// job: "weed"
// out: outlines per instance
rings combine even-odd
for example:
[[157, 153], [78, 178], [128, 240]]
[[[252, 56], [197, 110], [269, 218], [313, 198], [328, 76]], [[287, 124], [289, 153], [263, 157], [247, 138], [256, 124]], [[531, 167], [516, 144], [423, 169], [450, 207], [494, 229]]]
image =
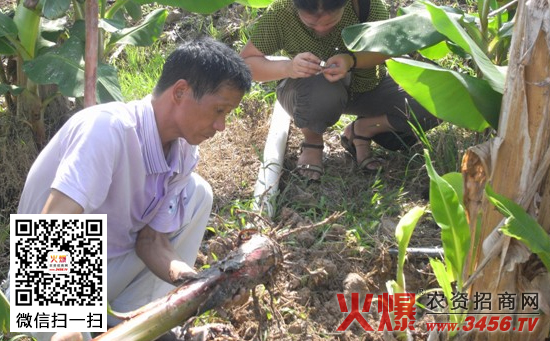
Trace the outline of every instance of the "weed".
[[173, 46], [160, 46], [160, 41], [149, 47], [142, 47], [126, 46], [121, 57], [115, 60], [115, 65], [119, 71], [119, 80], [121, 87], [123, 96], [125, 101], [140, 99], [151, 93], [162, 71], [162, 68], [165, 61], [165, 57], [173, 48]]
[[428, 138], [431, 143], [431, 150], [433, 154], [438, 156], [434, 160], [434, 166], [439, 172], [444, 173], [460, 171], [462, 157], [467, 149], [482, 142], [486, 137], [482, 134], [460, 128], [448, 123], [444, 123], [439, 126], [431, 130], [428, 134]]

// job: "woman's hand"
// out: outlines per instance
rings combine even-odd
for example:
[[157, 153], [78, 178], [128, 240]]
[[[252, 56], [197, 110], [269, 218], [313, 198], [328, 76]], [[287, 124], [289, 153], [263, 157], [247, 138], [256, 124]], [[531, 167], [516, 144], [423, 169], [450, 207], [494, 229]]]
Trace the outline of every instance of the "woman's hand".
[[313, 54], [309, 52], [297, 54], [290, 62], [289, 78], [305, 78], [313, 76], [317, 74], [324, 69], [320, 66], [321, 61], [318, 57]]
[[348, 72], [353, 65], [353, 59], [350, 55], [346, 54], [339, 54], [329, 58], [326, 62], [326, 68], [323, 69], [323, 73], [326, 79], [330, 82], [334, 82], [339, 80], [345, 77]]

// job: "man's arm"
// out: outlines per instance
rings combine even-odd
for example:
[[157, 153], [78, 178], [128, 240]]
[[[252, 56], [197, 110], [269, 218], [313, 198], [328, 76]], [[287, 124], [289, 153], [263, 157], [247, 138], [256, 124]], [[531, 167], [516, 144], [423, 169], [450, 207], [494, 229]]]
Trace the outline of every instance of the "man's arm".
[[301, 53], [297, 55], [292, 59], [282, 60], [270, 60], [260, 51], [255, 47], [251, 41], [248, 41], [240, 54], [251, 70], [253, 79], [256, 81], [263, 82], [283, 79], [286, 78], [303, 78], [312, 76], [318, 74], [322, 69], [319, 65], [321, 61], [317, 56], [309, 52]]
[[57, 190], [52, 189], [50, 195], [47, 200], [42, 210], [41, 214], [80, 214], [85, 210], [78, 203], [63, 193]]
[[[79, 214], [84, 211], [82, 207], [75, 201], [63, 193], [57, 190], [52, 189], [50, 194], [42, 210], [41, 214]], [[51, 337], [51, 341], [82, 341], [83, 339], [82, 334], [77, 332], [58, 332]]]
[[177, 284], [178, 280], [193, 276], [196, 272], [188, 265], [180, 259], [169, 240], [167, 234], [158, 232], [147, 225], [139, 232], [136, 242], [136, 254], [154, 274], [163, 280], [171, 284]]

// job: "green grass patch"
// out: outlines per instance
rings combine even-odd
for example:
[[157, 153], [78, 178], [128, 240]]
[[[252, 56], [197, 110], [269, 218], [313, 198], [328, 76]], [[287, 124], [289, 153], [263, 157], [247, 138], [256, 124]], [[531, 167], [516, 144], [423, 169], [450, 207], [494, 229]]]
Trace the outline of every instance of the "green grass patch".
[[140, 99], [151, 93], [161, 75], [166, 56], [174, 49], [174, 46], [161, 46], [162, 42], [157, 42], [151, 46], [145, 47], [126, 46], [119, 57], [115, 59], [114, 65], [118, 70], [121, 89], [125, 101]]

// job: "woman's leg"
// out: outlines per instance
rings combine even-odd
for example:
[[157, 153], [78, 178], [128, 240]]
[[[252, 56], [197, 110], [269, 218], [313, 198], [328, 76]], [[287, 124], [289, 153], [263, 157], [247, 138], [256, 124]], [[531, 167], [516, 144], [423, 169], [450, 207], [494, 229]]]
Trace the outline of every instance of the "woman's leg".
[[[348, 105], [347, 112], [357, 115], [359, 119], [355, 122], [355, 134], [371, 138], [376, 142], [387, 149], [396, 150], [416, 142], [415, 135], [411, 127], [410, 123], [426, 131], [438, 125], [440, 122], [399, 86], [390, 76], [386, 76], [376, 88], [372, 90], [359, 95]], [[365, 149], [361, 142], [357, 142], [357, 158], [359, 162], [370, 154], [370, 150]], [[351, 125], [344, 130], [344, 136], [350, 137]]]
[[346, 149], [354, 149], [354, 158], [361, 169], [368, 171], [376, 171], [382, 167], [382, 162], [380, 159], [372, 158], [371, 141], [378, 134], [393, 130], [393, 128], [389, 122], [386, 115], [380, 115], [382, 116], [366, 117], [360, 117], [354, 122], [346, 127], [343, 134], [345, 136], [347, 147]]
[[[310, 179], [319, 179], [321, 175], [323, 149], [323, 134], [327, 128], [335, 124], [339, 119], [347, 103], [348, 94], [345, 85], [345, 80], [332, 83], [327, 81], [322, 74], [308, 78], [292, 79], [285, 79], [277, 88], [277, 97], [282, 106], [293, 118], [296, 125], [301, 131], [304, 136], [301, 155], [298, 160], [298, 167], [302, 175]], [[309, 170], [307, 165], [314, 166], [317, 170]]]

